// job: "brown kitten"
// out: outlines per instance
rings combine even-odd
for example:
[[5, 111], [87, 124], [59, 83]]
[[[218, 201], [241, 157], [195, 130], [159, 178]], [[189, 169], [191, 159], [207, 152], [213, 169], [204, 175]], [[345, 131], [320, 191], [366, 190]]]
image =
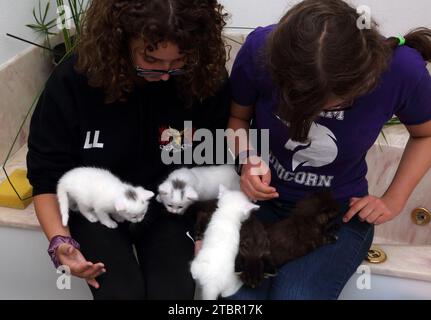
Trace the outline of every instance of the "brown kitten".
[[264, 278], [277, 275], [275, 267], [281, 267], [287, 262], [305, 255], [325, 244], [331, 243], [337, 239], [332, 233], [334, 228], [334, 219], [338, 214], [338, 205], [330, 193], [325, 191], [312, 195], [297, 203], [289, 217], [271, 225], [265, 226], [253, 215], [244, 223], [241, 229], [240, 249], [236, 259], [236, 270], [244, 284], [253, 288], [259, 286]]
[[235, 265], [235, 270], [246, 285], [253, 288], [261, 284], [264, 278], [271, 276], [275, 276], [277, 272], [272, 261], [270, 249], [270, 245], [265, 228], [255, 215], [252, 214], [249, 219], [244, 222], [240, 231], [240, 240], [239, 251], [236, 258]]
[[192, 223], [194, 231], [194, 236], [195, 240], [202, 240], [204, 233], [213, 214], [216, 211], [217, 207], [218, 200], [210, 200], [206, 201], [199, 201], [192, 204], [186, 211], [185, 216], [192, 220]]
[[324, 191], [312, 195], [298, 202], [288, 218], [271, 225], [267, 229], [267, 233], [271, 248], [271, 254], [274, 264], [279, 267], [294, 259], [304, 256], [321, 246], [332, 243], [337, 239], [333, 232], [335, 228], [334, 220], [339, 213], [339, 206], [332, 196], [330, 192]]

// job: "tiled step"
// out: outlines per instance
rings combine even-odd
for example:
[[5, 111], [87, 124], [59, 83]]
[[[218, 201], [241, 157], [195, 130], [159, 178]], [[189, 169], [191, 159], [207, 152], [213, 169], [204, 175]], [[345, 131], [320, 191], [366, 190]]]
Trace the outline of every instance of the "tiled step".
[[[0, 207], [0, 226], [14, 227], [28, 229], [40, 229], [40, 226], [35, 214], [34, 206], [32, 202], [26, 209], [22, 210]], [[16, 169], [26, 169], [26, 162], [27, 146], [25, 145], [9, 160], [6, 166], [6, 170], [9, 175]], [[4, 181], [6, 177], [3, 171], [4, 170], [0, 170], [0, 183]]]

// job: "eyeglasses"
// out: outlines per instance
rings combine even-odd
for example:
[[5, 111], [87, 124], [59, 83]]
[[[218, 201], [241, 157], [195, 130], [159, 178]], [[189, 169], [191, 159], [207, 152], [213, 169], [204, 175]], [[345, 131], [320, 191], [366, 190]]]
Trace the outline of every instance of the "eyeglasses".
[[176, 76], [180, 76], [186, 74], [187, 70], [183, 68], [174, 69], [168, 70], [146, 69], [141, 68], [137, 66], [136, 67], [137, 75], [140, 77], [145, 77], [156, 78], [160, 77], [164, 75]]
[[323, 111], [327, 112], [342, 111], [346, 111], [352, 109], [354, 102], [354, 100], [350, 100], [350, 101], [343, 102], [337, 105], [327, 108], [326, 107]]

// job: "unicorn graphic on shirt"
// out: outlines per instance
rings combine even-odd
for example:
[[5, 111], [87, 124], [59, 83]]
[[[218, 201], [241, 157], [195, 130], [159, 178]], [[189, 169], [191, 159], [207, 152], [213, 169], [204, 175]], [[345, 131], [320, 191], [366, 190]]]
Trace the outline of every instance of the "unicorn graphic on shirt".
[[310, 129], [308, 142], [304, 143], [297, 142], [290, 139], [289, 140], [284, 147], [288, 150], [294, 151], [301, 147], [306, 147], [295, 152], [292, 158], [292, 169], [293, 171], [301, 165], [304, 167], [322, 167], [334, 162], [338, 154], [338, 148], [336, 142], [337, 140], [333, 132], [328, 128], [317, 123], [313, 122]]

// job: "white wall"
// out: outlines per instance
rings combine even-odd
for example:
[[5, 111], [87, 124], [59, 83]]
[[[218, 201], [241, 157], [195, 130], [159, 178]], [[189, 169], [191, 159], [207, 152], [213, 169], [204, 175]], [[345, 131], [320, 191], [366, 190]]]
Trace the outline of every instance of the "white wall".
[[[372, 11], [373, 18], [378, 21], [381, 26], [382, 32], [386, 35], [393, 35], [402, 34], [415, 27], [422, 26], [431, 27], [431, 0], [400, 0], [396, 1], [390, 0], [354, 0], [349, 2], [356, 5], [368, 5]], [[229, 26], [255, 27], [267, 25], [277, 22], [291, 6], [299, 2], [299, 0], [219, 0], [232, 16]]]
[[[30, 46], [30, 45], [6, 36], [6, 33], [10, 33], [28, 40], [32, 41], [36, 40], [36, 42], [40, 43], [44, 40], [40, 38], [32, 31], [24, 25], [35, 22], [32, 13], [33, 7], [39, 2], [35, 0], [0, 0], [0, 65]], [[48, 21], [54, 18], [54, 10], [51, 8]], [[43, 5], [46, 0], [42, 0]]]
[[[411, 28], [419, 26], [426, 26], [431, 27], [431, 0], [401, 0], [397, 1], [389, 0], [353, 0], [352, 2], [359, 5], [369, 5], [376, 20], [380, 22], [382, 27], [382, 31], [387, 35], [395, 35], [400, 33], [404, 33]], [[7, 32], [21, 36], [30, 40], [37, 40], [37, 36], [29, 29], [25, 27], [25, 24], [33, 22], [32, 9], [38, 2], [37, 0], [0, 0], [0, 65], [8, 60], [18, 53], [28, 47], [28, 45], [19, 41], [6, 37], [5, 34]], [[262, 25], [267, 25], [278, 21], [289, 7], [300, 1], [298, 0], [219, 0], [233, 16], [229, 24], [233, 26], [254, 27]], [[56, 15], [53, 9], [50, 13], [50, 19]], [[50, 0], [54, 9], [55, 1]], [[44, 4], [46, 0], [42, 0]]]

